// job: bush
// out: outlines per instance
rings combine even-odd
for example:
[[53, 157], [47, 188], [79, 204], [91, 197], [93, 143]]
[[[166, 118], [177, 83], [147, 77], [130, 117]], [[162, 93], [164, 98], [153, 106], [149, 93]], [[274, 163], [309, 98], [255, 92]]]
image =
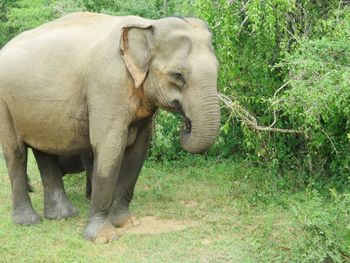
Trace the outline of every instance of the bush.
[[57, 0], [53, 1], [39, 0], [18, 0], [16, 1], [5, 1], [3, 4], [4, 8], [6, 11], [3, 15], [3, 19], [0, 25], [0, 30], [2, 27], [3, 33], [3, 40], [0, 44], [0, 47], [16, 35], [24, 31], [38, 26], [44, 23], [59, 17], [70, 12], [82, 11], [86, 9], [77, 2], [72, 0]]
[[181, 159], [185, 154], [184, 150], [181, 147], [179, 141], [179, 137], [181, 125], [180, 117], [174, 115], [165, 111], [161, 111], [157, 113], [155, 120], [155, 126], [150, 153], [150, 158], [153, 160], [163, 160], [161, 161]]
[[309, 169], [327, 172], [331, 174], [348, 176], [350, 159], [349, 153], [350, 149], [350, 55], [350, 9], [345, 9], [342, 13], [338, 13], [334, 18], [324, 21], [325, 35], [318, 39], [309, 39], [305, 38], [301, 40], [298, 48], [293, 52], [287, 55], [284, 64], [289, 73], [287, 79], [290, 89], [280, 96], [282, 103], [280, 107], [284, 115], [294, 120], [295, 126], [303, 129], [307, 135], [307, 152], [310, 163]]
[[330, 197], [325, 201], [325, 197], [315, 190], [310, 191], [304, 203], [301, 202], [292, 204], [295, 217], [306, 236], [301, 242], [299, 239], [295, 245], [295, 253], [298, 257], [298, 262], [344, 262], [350, 258], [349, 247], [350, 249], [350, 242], [349, 238], [350, 234], [349, 216], [350, 194], [339, 194], [334, 189], [330, 189]]

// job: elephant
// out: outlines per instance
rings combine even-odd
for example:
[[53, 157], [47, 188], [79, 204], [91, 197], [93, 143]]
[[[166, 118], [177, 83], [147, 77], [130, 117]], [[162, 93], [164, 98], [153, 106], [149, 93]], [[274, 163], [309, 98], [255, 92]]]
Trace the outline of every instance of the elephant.
[[[66, 174], [80, 173], [86, 171], [86, 184], [85, 195], [87, 199], [91, 199], [91, 193], [92, 189], [91, 182], [92, 178], [93, 158], [93, 153], [88, 153], [88, 154], [69, 156], [62, 156], [58, 157], [58, 163], [60, 173], [63, 178]], [[37, 153], [35, 149], [32, 150], [36, 159], [41, 176], [45, 176], [46, 172], [47, 171], [43, 171], [45, 163], [41, 163], [41, 159], [37, 157]], [[28, 192], [34, 192], [34, 188], [30, 184], [29, 176], [27, 174], [28, 178]]]
[[0, 53], [0, 139], [12, 188], [12, 221], [17, 224], [38, 224], [41, 219], [32, 206], [27, 187], [26, 167], [28, 147], [35, 149], [37, 158], [45, 165], [43, 174], [44, 196], [44, 217], [46, 212], [45, 205], [52, 204], [58, 212], [55, 217], [64, 219], [76, 213], [65, 194], [56, 156], [72, 156], [93, 152], [92, 190], [88, 220], [84, 230], [84, 237], [90, 241], [108, 243], [116, 238], [115, 226], [125, 208], [124, 201], [131, 197], [128, 193], [134, 184], [145, 160], [151, 134], [150, 129], [153, 116], [157, 109], [163, 109], [183, 116], [184, 126], [180, 134], [180, 145], [189, 153], [202, 153], [210, 147], [218, 135], [220, 124], [220, 113], [217, 80], [219, 65], [212, 44], [212, 36], [205, 22], [197, 18], [169, 17], [155, 20], [134, 16], [113, 16], [85, 12], [70, 14], [20, 34], [3, 47]]

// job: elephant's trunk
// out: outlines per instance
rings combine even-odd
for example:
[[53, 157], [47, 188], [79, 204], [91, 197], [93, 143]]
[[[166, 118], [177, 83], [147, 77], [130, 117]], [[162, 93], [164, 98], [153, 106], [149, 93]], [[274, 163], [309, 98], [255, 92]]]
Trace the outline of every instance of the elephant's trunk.
[[191, 96], [192, 98], [190, 112], [185, 112], [186, 117], [187, 117], [185, 129], [181, 132], [180, 139], [182, 147], [188, 152], [193, 153], [201, 153], [207, 150], [215, 140], [218, 134], [220, 126], [220, 119], [219, 98], [216, 89], [216, 85], [214, 86], [196, 89], [197, 91], [195, 96]]

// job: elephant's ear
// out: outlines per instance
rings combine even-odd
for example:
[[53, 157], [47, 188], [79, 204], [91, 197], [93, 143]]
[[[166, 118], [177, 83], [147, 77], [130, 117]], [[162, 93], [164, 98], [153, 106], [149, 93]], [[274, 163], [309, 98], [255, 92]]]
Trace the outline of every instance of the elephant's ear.
[[131, 26], [126, 26], [121, 29], [120, 46], [120, 51], [123, 58], [125, 62], [126, 66], [134, 81], [135, 87], [138, 88], [142, 85], [146, 77], [151, 59], [151, 48], [153, 36], [153, 26], [149, 25], [129, 25]]

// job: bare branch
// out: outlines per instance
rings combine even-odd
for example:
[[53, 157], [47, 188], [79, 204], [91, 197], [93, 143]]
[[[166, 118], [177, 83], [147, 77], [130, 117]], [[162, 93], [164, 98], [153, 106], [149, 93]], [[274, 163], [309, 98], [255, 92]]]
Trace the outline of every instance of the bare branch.
[[281, 87], [276, 90], [273, 97], [275, 98], [279, 92], [289, 84], [289, 81], [288, 81], [281, 86]]
[[300, 130], [287, 129], [275, 128], [263, 126], [258, 125], [256, 118], [236, 101], [234, 102], [227, 96], [221, 93], [219, 93], [219, 97], [222, 102], [233, 112], [241, 119], [241, 121], [249, 126], [253, 129], [260, 131], [275, 132], [282, 133], [297, 134], [304, 135], [304, 132]]
[[[277, 95], [281, 90], [287, 86], [289, 82], [287, 81], [288, 82], [284, 83], [281, 87], [276, 90], [273, 97], [274, 101], [271, 105], [272, 106], [276, 104], [281, 101], [283, 100], [278, 100], [276, 101], [275, 99]], [[277, 112], [274, 108], [273, 113], [274, 120], [273, 123], [268, 127], [272, 128], [277, 122]]]
[[248, 20], [249, 16], [248, 18], [248, 14], [244, 19], [242, 23], [241, 24], [240, 28], [243, 28], [245, 24]]
[[336, 154], [337, 155], [338, 155], [338, 151], [332, 139], [331, 138], [323, 128], [321, 128], [321, 130], [326, 136], [330, 142]]
[[222, 21], [220, 21], [215, 25], [210, 29], [214, 29], [221, 25]]

